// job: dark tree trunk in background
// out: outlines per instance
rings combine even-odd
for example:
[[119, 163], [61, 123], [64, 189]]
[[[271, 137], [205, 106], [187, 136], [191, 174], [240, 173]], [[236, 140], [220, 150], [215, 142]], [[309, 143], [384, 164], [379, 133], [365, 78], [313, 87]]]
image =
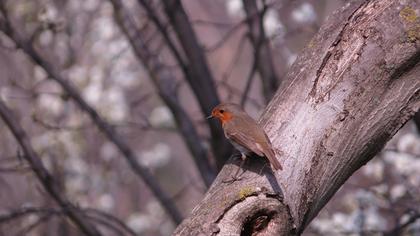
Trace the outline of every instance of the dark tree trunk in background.
[[[185, 78], [189, 84], [198, 102], [203, 114], [210, 115], [213, 107], [219, 104], [220, 102], [212, 74], [206, 59], [203, 48], [199, 43], [198, 39], [180, 0], [164, 0], [162, 3], [170, 24], [172, 26], [180, 44], [188, 60], [188, 67]], [[221, 169], [227, 158], [231, 150], [231, 146], [226, 141], [223, 137], [224, 135], [215, 121], [207, 120], [212, 138], [212, 145], [215, 156], [215, 160], [217, 169]]]
[[258, 235], [280, 235], [300, 234], [349, 176], [378, 153], [384, 145], [414, 114], [420, 107], [420, 17], [417, 15], [420, 9], [420, 1], [371, 0], [373, 1], [351, 1], [342, 9], [330, 17], [300, 56], [289, 72], [284, 83], [271, 101], [261, 119], [261, 123], [265, 128], [276, 150], [285, 170], [272, 174], [261, 158], [249, 158], [244, 168], [248, 170], [241, 176], [241, 180], [230, 183], [225, 182], [238, 167], [239, 160], [233, 160], [224, 167], [202, 201], [175, 231], [174, 235]]
[[420, 134], [420, 111], [418, 111], [413, 118], [414, 121], [418, 131]]

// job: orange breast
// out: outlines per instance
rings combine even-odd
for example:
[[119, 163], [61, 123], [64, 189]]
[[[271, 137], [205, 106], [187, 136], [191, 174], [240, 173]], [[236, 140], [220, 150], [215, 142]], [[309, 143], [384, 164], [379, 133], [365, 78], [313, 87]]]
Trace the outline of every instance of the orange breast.
[[229, 121], [233, 118], [233, 114], [229, 112], [226, 111], [222, 114], [220, 114], [219, 119], [221, 120], [222, 124], [223, 124]]

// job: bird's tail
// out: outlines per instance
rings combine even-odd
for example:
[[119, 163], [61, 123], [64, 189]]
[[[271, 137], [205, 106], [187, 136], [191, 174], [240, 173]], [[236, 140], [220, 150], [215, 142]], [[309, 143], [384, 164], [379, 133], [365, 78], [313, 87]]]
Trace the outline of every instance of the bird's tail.
[[265, 149], [266, 151], [264, 153], [265, 155], [268, 159], [271, 164], [274, 168], [276, 170], [281, 170], [283, 169], [280, 163], [277, 159], [274, 150], [270, 147], [266, 147]]

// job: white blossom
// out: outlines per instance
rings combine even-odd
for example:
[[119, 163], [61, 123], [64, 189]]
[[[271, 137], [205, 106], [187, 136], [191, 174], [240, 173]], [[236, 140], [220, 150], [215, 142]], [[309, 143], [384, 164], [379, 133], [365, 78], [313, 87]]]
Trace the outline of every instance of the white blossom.
[[265, 15], [263, 25], [264, 23], [264, 28], [267, 35], [267, 37], [271, 37], [275, 35], [278, 36], [283, 37], [285, 34], [285, 27], [279, 19], [278, 14], [276, 10], [271, 8], [269, 9], [268, 9]]
[[384, 163], [380, 161], [376, 160], [373, 160], [369, 162], [363, 169], [364, 174], [370, 177], [372, 177], [376, 179], [376, 180], [380, 180], [383, 178], [384, 168]]
[[141, 233], [144, 232], [152, 227], [152, 220], [151, 220], [149, 215], [140, 213], [134, 213], [130, 215], [126, 221], [127, 225], [137, 233]]
[[158, 127], [171, 128], [175, 127], [175, 122], [173, 116], [173, 115], [169, 109], [165, 106], [159, 106], [155, 108], [154, 108], [150, 114], [150, 115], [149, 119], [152, 126], [154, 127]]
[[98, 202], [98, 208], [99, 208], [106, 211], [110, 211], [114, 208], [115, 204], [115, 201], [112, 195], [110, 194], [103, 194], [99, 197]]
[[241, 0], [227, 0], [226, 2], [226, 6], [228, 14], [232, 16], [239, 17], [245, 16], [244, 15], [243, 5]]
[[311, 23], [315, 21], [317, 17], [316, 13], [313, 7], [310, 3], [304, 2], [292, 12], [292, 17], [296, 22], [301, 23]]
[[46, 93], [42, 93], [38, 96], [37, 100], [40, 108], [41, 108], [46, 111], [50, 112], [53, 114], [58, 115], [62, 113], [64, 106], [63, 101], [59, 95]]
[[392, 200], [396, 200], [404, 196], [407, 190], [405, 186], [401, 184], [396, 184], [398, 185], [393, 186], [390, 191], [390, 195]]
[[158, 167], [163, 166], [169, 162], [171, 153], [170, 147], [166, 144], [162, 143], [158, 143], [151, 148], [151, 149], [141, 152], [139, 156], [139, 161], [146, 166], [154, 168]]

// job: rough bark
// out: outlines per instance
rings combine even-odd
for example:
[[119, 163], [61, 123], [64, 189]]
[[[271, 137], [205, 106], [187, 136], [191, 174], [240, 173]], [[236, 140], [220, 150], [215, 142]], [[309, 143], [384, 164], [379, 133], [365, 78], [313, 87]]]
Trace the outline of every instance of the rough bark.
[[238, 168], [239, 160], [232, 159], [222, 170], [202, 201], [192, 212], [191, 216], [176, 229], [174, 235], [283, 235], [300, 234], [343, 183], [350, 177], [352, 173], [369, 161], [420, 107], [420, 21], [419, 16], [420, 2], [415, 0], [398, 1], [392, 0], [373, 0], [369, 1], [352, 1], [330, 17], [300, 56], [290, 70], [285, 81], [268, 106], [260, 120], [277, 151], [284, 170], [273, 174], [262, 158], [249, 158], [244, 167], [247, 171], [242, 175], [240, 180], [228, 184], [225, 180]]

